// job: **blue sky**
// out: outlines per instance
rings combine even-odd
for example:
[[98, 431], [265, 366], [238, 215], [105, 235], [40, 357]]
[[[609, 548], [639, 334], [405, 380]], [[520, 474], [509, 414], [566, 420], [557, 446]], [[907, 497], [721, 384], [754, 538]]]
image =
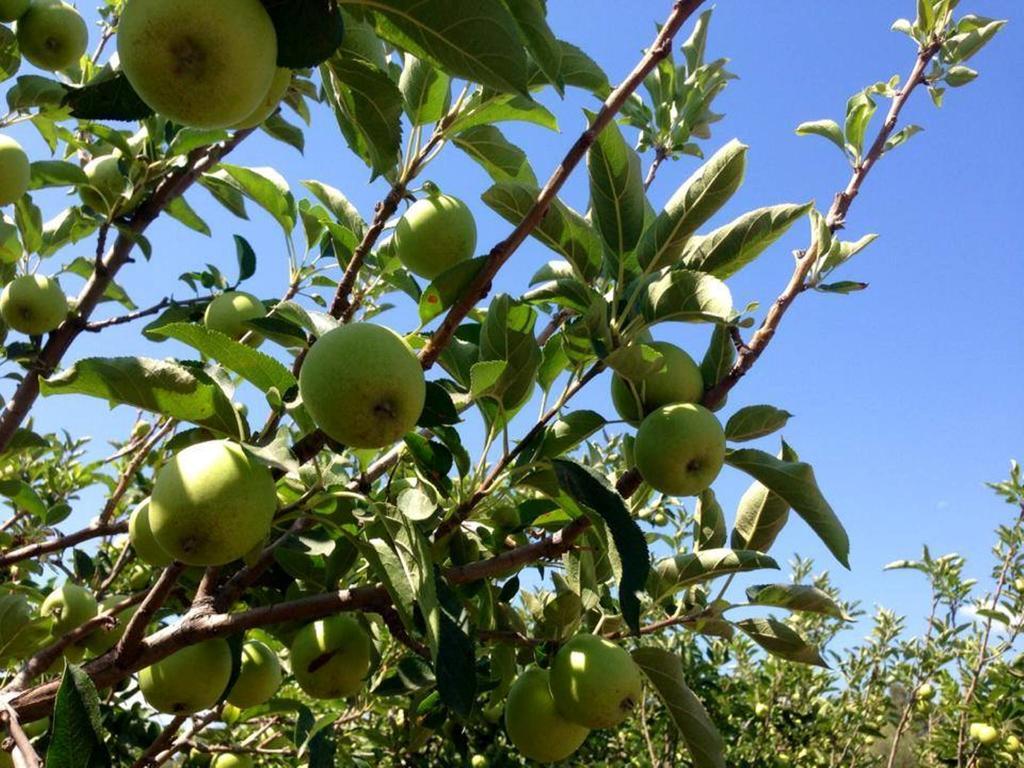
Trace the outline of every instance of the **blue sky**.
[[[904, 573], [881, 573], [885, 562], [917, 555], [925, 543], [936, 553], [956, 551], [969, 556], [971, 576], [986, 577], [993, 529], [1011, 513], [982, 483], [1003, 478], [1011, 457], [1024, 458], [1024, 359], [1021, 336], [1024, 320], [1022, 246], [1005, 231], [1018, 217], [1024, 187], [1019, 139], [1024, 110], [1024, 35], [1011, 0], [963, 0], [961, 9], [1012, 21], [973, 63], [982, 76], [968, 87], [948, 93], [944, 108], [936, 111], [922, 90], [906, 109], [906, 119], [927, 129], [878, 165], [852, 209], [846, 234], [851, 240], [873, 231], [881, 236], [841, 277], [869, 282], [870, 290], [851, 297], [806, 294], [797, 301], [769, 350], [731, 396], [723, 417], [742, 405], [767, 402], [795, 413], [783, 435], [816, 469], [820, 485], [851, 533], [853, 571], [844, 572], [797, 518], [775, 547], [780, 560], [797, 551], [832, 571], [847, 597], [891, 607], [918, 620], [927, 605], [923, 579]], [[707, 54], [731, 58], [730, 70], [739, 75], [715, 105], [726, 116], [704, 147], [708, 154], [735, 136], [750, 146], [746, 184], [712, 223], [717, 225], [757, 206], [814, 199], [824, 209], [849, 177], [849, 168], [834, 147], [817, 137], [797, 138], [793, 130], [801, 121], [829, 117], [840, 120], [847, 96], [870, 83], [909, 71], [915, 53], [907, 37], [888, 31], [894, 17], [914, 14], [911, 0], [842, 3], [805, 0], [770, 3], [731, 0], [715, 7]], [[190, 294], [176, 275], [210, 261], [234, 275], [233, 233], [245, 235], [256, 249], [261, 270], [247, 289], [268, 298], [281, 294], [288, 268], [279, 228], [252, 205], [250, 223], [231, 218], [199, 189], [188, 198], [215, 230], [213, 238], [204, 238], [168, 221], [151, 228], [154, 258], [125, 268], [120, 279], [140, 306], [149, 306], [171, 291], [182, 298]], [[669, 1], [549, 0], [552, 25], [560, 36], [588, 50], [616, 82], [630, 70], [670, 5]], [[368, 219], [385, 190], [345, 146], [328, 111], [317, 109], [303, 156], [262, 134], [252, 138], [231, 159], [237, 164], [277, 166], [298, 194], [300, 179], [316, 178], [342, 189]], [[532, 126], [502, 126], [509, 137], [527, 150], [539, 177], [547, 177], [584, 124], [582, 108], [595, 106], [592, 97], [574, 91], [562, 102], [550, 91], [541, 98], [559, 117], [560, 134]], [[37, 428], [93, 435], [97, 454], [125, 430], [133, 414], [124, 409], [109, 413], [99, 401], [71, 397], [42, 400], [35, 411]], [[489, 181], [480, 169], [451, 147], [425, 175], [471, 204], [478, 218], [481, 254], [510, 230], [478, 200]], [[790, 253], [808, 240], [802, 224], [729, 284], [739, 307], [754, 299], [766, 307], [786, 283], [792, 264]], [[68, 358], [111, 354], [172, 355], [175, 347], [145, 343], [134, 326], [79, 339]], [[551, 254], [531, 240], [517, 253], [496, 286], [516, 295]], [[692, 173], [697, 161], [689, 158], [663, 168], [650, 194], [657, 208]], [[657, 333], [701, 356], [708, 328], [665, 324]], [[729, 517], [749, 480], [727, 468], [715, 487]], [[603, 379], [574, 402], [612, 416]], [[380, 320], [402, 331], [414, 327], [413, 308], [399, 297], [400, 307]], [[569, 182], [562, 198], [578, 209], [586, 208], [585, 173]], [[11, 130], [40, 160], [46, 151], [28, 127]], [[88, 241], [55, 256], [51, 271], [93, 247]], [[98, 496], [87, 494], [73, 519], [95, 515]], [[60, 196], [40, 196], [47, 218], [59, 212]], [[757, 445], [774, 452], [777, 437]]]

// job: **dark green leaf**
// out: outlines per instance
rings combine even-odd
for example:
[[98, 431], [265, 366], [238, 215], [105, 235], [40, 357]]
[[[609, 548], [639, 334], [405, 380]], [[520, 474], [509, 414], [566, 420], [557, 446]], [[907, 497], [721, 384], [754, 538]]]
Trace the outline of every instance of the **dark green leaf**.
[[724, 513], [713, 491], [709, 488], [700, 494], [694, 511], [694, 546], [696, 551], [703, 551], [725, 547], [727, 537]]
[[344, 37], [344, 24], [339, 10], [335, 3], [328, 0], [262, 0], [274, 24], [278, 44], [277, 66], [295, 69], [302, 69], [316, 66], [334, 54]]
[[726, 284], [713, 276], [691, 270], [677, 269], [646, 285], [639, 306], [641, 312], [649, 324], [667, 321], [702, 321], [724, 323], [732, 313], [732, 296]]
[[67, 663], [55, 700], [52, 725], [49, 734], [50, 743], [46, 755], [46, 765], [52, 768], [109, 768], [111, 761], [105, 745], [105, 736], [100, 718], [99, 699], [96, 689], [88, 675], [81, 668]]
[[552, 464], [561, 489], [579, 504], [595, 512], [603, 519], [611, 533], [622, 571], [619, 583], [619, 602], [623, 618], [632, 631], [638, 635], [640, 630], [640, 602], [637, 593], [645, 587], [650, 569], [650, 557], [645, 537], [635, 521], [630, 515], [622, 498], [593, 470], [578, 463], [562, 459], [554, 459]]
[[403, 96], [406, 113], [413, 125], [425, 125], [438, 122], [446, 113], [451, 102], [450, 77], [427, 62], [407, 53], [404, 59], [404, 64], [399, 82], [399, 88]]
[[461, 717], [467, 717], [471, 714], [476, 696], [475, 651], [473, 642], [461, 627], [445, 610], [440, 613], [440, 631], [438, 648], [434, 668], [438, 691], [444, 704]]
[[778, 563], [772, 558], [757, 551], [720, 548], [716, 549], [705, 549], [698, 552], [680, 554], [658, 561], [653, 572], [653, 596], [660, 599], [692, 585], [703, 583], [724, 575], [764, 569], [779, 569]]
[[842, 609], [826, 592], [811, 585], [793, 584], [763, 584], [749, 587], [746, 591], [748, 601], [752, 604], [784, 608], [795, 611], [801, 611], [821, 614], [843, 619]]
[[122, 72], [117, 72], [113, 76], [81, 87], [65, 86], [66, 94], [63, 99], [62, 105], [70, 108], [72, 117], [89, 120], [107, 120], [130, 121], [141, 120], [153, 114], [153, 110], [138, 96]]
[[746, 441], [756, 439], [773, 433], [784, 427], [793, 414], [769, 405], [753, 405], [742, 408], [730, 417], [725, 427], [726, 439], [736, 442]]
[[808, 643], [796, 632], [784, 623], [772, 618], [763, 619], [753, 618], [736, 622], [736, 626], [769, 653], [789, 661], [828, 668], [828, 665], [819, 653], [818, 649]]
[[613, 253], [623, 257], [635, 248], [644, 230], [647, 200], [645, 194], [639, 156], [625, 141], [617, 124], [613, 120], [601, 131], [588, 154], [588, 164], [592, 213], [594, 224]]
[[544, 458], [552, 458], [563, 455], [574, 448], [603, 427], [606, 423], [605, 418], [598, 413], [588, 410], [580, 410], [567, 413], [553, 422], [544, 432], [543, 440], [540, 447], [539, 455]]

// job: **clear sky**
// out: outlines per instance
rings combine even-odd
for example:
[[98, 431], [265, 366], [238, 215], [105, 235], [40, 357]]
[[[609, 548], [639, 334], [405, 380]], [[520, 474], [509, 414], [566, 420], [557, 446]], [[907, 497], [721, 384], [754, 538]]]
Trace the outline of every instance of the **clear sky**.
[[[1012, 231], [1024, 193], [1019, 128], [1024, 117], [1024, 35], [1015, 0], [962, 0], [960, 9], [1012, 21], [972, 63], [982, 74], [971, 86], [950, 92], [941, 111], [920, 91], [906, 110], [906, 119], [927, 129], [878, 165], [849, 215], [847, 237], [878, 232], [880, 239], [841, 276], [870, 283], [870, 290], [850, 297], [806, 294], [798, 300], [768, 352], [733, 393], [723, 417], [742, 405], [767, 402], [795, 413], [783, 435], [816, 469], [820, 485], [852, 535], [852, 572], [844, 573], [800, 520], [794, 519], [775, 547], [780, 560], [797, 551], [833, 571], [846, 597], [894, 608], [917, 619], [927, 607], [923, 579], [906, 573], [881, 573], [886, 562], [918, 554], [925, 543], [937, 554], [956, 550], [970, 557], [969, 576], [987, 576], [993, 528], [1011, 512], [982, 485], [1003, 478], [1011, 457], [1024, 458], [1024, 251]], [[836, 148], [816, 137], [797, 138], [793, 130], [801, 121], [830, 117], [841, 121], [846, 97], [867, 84], [909, 71], [915, 52], [908, 38], [888, 30], [895, 17], [914, 15], [912, 0], [864, 0], [857, 2], [723, 0], [714, 10], [707, 54], [731, 58], [730, 69], [739, 76], [715, 105], [726, 116], [704, 147], [709, 154], [734, 136], [750, 146], [746, 184], [712, 223], [719, 224], [760, 205], [815, 200], [824, 210], [850, 174]], [[172, 291], [181, 299], [190, 293], [176, 276], [210, 261], [234, 275], [233, 232], [245, 235], [256, 249], [261, 270], [247, 288], [269, 299], [282, 293], [288, 267], [279, 228], [252, 205], [250, 223], [233, 219], [199, 189], [188, 198], [215, 230], [212, 238], [203, 238], [170, 221], [152, 227], [153, 261], [129, 265], [119, 277], [139, 306], [148, 306]], [[666, 0], [549, 0], [551, 22], [558, 35], [588, 50], [616, 82], [629, 71], [671, 4]], [[299, 180], [316, 178], [342, 189], [368, 219], [385, 190], [345, 146], [326, 107], [316, 110], [303, 155], [261, 134], [252, 138], [231, 158], [236, 164], [277, 166], [299, 194]], [[503, 126], [508, 136], [526, 149], [540, 178], [547, 177], [584, 124], [581, 107], [594, 107], [593, 97], [572, 91], [564, 102], [548, 91], [541, 98], [559, 117], [560, 134], [532, 126]], [[100, 401], [70, 397], [42, 400], [36, 410], [36, 428], [92, 435], [99, 456], [107, 440], [123, 434], [133, 415], [127, 408], [109, 413]], [[478, 201], [490, 182], [480, 169], [451, 147], [426, 175], [469, 202], [478, 217], [481, 253], [507, 234], [510, 228]], [[756, 299], [765, 308], [785, 284], [792, 267], [791, 251], [806, 244], [807, 230], [802, 224], [729, 284], [738, 307]], [[185, 351], [144, 341], [135, 326], [81, 338], [69, 356], [135, 354], [161, 357]], [[532, 240], [519, 251], [498, 281], [498, 288], [517, 295], [550, 253]], [[693, 158], [664, 166], [650, 194], [658, 208], [697, 165]], [[666, 324], [657, 333], [702, 355], [708, 328]], [[727, 468], [715, 488], [730, 518], [748, 479]], [[607, 399], [607, 381], [600, 380], [574, 404], [612, 414]], [[412, 306], [400, 297], [399, 308], [379, 319], [401, 331], [415, 326]], [[578, 209], [586, 208], [586, 175], [577, 173], [562, 197]], [[28, 127], [12, 131], [40, 160], [46, 151]], [[84, 520], [97, 513], [97, 494], [87, 494], [72, 521]], [[51, 271], [93, 247], [87, 241], [56, 256]], [[47, 218], [58, 213], [61, 198], [41, 194]], [[777, 437], [758, 445], [774, 452]], [[67, 277], [64, 287], [77, 290], [79, 281]]]

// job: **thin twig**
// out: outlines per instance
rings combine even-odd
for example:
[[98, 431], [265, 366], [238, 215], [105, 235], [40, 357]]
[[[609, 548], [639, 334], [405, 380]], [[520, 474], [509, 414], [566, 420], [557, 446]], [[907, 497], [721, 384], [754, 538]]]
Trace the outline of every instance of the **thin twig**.
[[131, 768], [152, 768], [160, 764], [154, 759], [167, 747], [187, 719], [187, 715], [178, 715], [173, 718], [163, 729], [159, 735], [133, 764]]
[[113, 661], [116, 666], [123, 667], [130, 663], [144, 637], [147, 626], [166, 599], [185, 567], [183, 563], [174, 562], [163, 571], [128, 624], [113, 653]]
[[6, 726], [13, 739], [23, 761], [27, 768], [39, 768], [42, 764], [31, 744], [29, 739], [22, 728], [16, 713], [9, 705], [4, 708], [2, 715]]
[[91, 539], [128, 532], [128, 522], [123, 522], [103, 524], [95, 523], [73, 533], [11, 550], [0, 555], [0, 567], [8, 566], [29, 558], [34, 558], [47, 554], [60, 551]]

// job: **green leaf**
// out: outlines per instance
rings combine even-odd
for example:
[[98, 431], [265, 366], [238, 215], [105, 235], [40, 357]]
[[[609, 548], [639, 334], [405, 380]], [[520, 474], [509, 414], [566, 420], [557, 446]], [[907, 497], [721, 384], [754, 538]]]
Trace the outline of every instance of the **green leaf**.
[[219, 166], [224, 170], [237, 190], [267, 211], [288, 234], [292, 231], [297, 219], [297, 209], [295, 201], [284, 178], [274, 168], [248, 168], [226, 164]]
[[644, 588], [650, 571], [650, 557], [645, 537], [637, 524], [630, 515], [622, 498], [593, 470], [578, 463], [563, 459], [554, 459], [552, 463], [560, 488], [579, 504], [593, 511], [602, 518], [610, 531], [621, 566], [621, 574], [619, 582], [619, 603], [623, 618], [634, 634], [640, 635], [640, 602], [637, 593]]
[[[583, 217], [556, 198], [540, 223], [532, 232], [532, 236], [565, 258], [573, 267], [582, 279], [589, 280], [597, 276], [600, 272], [604, 257], [604, 246], [601, 237]], [[483, 194], [482, 199], [489, 207], [511, 223], [517, 225], [527, 216], [541, 192], [535, 186], [521, 183], [505, 182], [494, 185]]]
[[544, 106], [521, 95], [489, 92], [479, 92], [472, 95], [467, 101], [456, 117], [446, 128], [446, 135], [454, 136], [473, 127], [501, 122], [529, 122], [556, 131], [558, 130], [557, 118]]
[[732, 547], [766, 552], [770, 549], [777, 537], [788, 521], [790, 507], [787, 502], [760, 483], [755, 481], [743, 494], [738, 504], [737, 515], [731, 538]]
[[421, 294], [419, 302], [419, 314], [421, 322], [426, 324], [444, 312], [460, 299], [487, 261], [487, 257], [478, 257], [460, 262], [446, 270], [436, 277]]
[[508, 366], [507, 362], [503, 360], [494, 360], [474, 363], [470, 370], [470, 395], [475, 400], [492, 395], [494, 387]]
[[864, 290], [868, 288], [868, 284], [863, 282], [855, 281], [839, 281], [834, 283], [820, 284], [814, 287], [816, 291], [846, 295]]
[[188, 203], [184, 196], [178, 196], [168, 203], [164, 210], [169, 216], [185, 226], [208, 237], [212, 235], [210, 228]]
[[475, 652], [473, 641], [459, 625], [446, 611], [442, 611], [439, 618], [439, 642], [435, 660], [434, 671], [437, 682], [437, 689], [444, 704], [459, 716], [470, 717], [476, 697]]
[[500, 130], [491, 125], [481, 125], [464, 130], [454, 138], [453, 143], [481, 166], [495, 182], [520, 182], [527, 185], [537, 186], [537, 179], [525, 152], [507, 140]]
[[970, 18], [966, 17], [959, 23], [959, 28], [963, 31], [949, 38], [944, 45], [944, 51], [953, 64], [962, 64], [979, 52], [1007, 22], [1003, 20], [982, 19], [978, 17]]
[[752, 618], [735, 622], [736, 626], [755, 642], [771, 654], [789, 661], [827, 668], [827, 664], [816, 648], [805, 641], [799, 634], [784, 623], [772, 618]]
[[367, 226], [356, 208], [341, 191], [320, 181], [312, 180], [305, 180], [300, 182], [332, 213], [339, 223], [361, 238]]
[[19, 479], [0, 480], [0, 495], [9, 498], [15, 510], [27, 512], [40, 521], [45, 521], [48, 509], [46, 504], [29, 484]]
[[11, 111], [24, 110], [31, 107], [58, 108], [67, 94], [67, 89], [65, 85], [52, 79], [37, 75], [24, 75], [17, 78], [16, 83], [7, 93], [7, 103]]
[[724, 575], [766, 569], [779, 569], [778, 563], [774, 559], [760, 552], [722, 548], [709, 548], [697, 552], [680, 554], [661, 560], [656, 564], [652, 576], [653, 596], [659, 600], [692, 585], [704, 583]]
[[868, 89], [856, 94], [848, 100], [845, 125], [845, 134], [846, 140], [853, 148], [858, 159], [863, 149], [864, 136], [869, 123], [877, 108], [875, 102], [871, 97]]
[[727, 535], [724, 512], [713, 491], [709, 487], [699, 495], [694, 511], [694, 547], [696, 551], [703, 551], [725, 547]]
[[742, 408], [730, 417], [725, 427], [726, 439], [736, 442], [753, 440], [773, 433], [784, 427], [793, 414], [769, 405], [753, 405]]
[[289, 369], [273, 358], [218, 331], [199, 324], [178, 322], [169, 324], [153, 330], [152, 334], [174, 339], [194, 348], [204, 355], [213, 359], [251, 383], [264, 393], [274, 388], [282, 395], [297, 385], [297, 381]]
[[804, 462], [782, 460], [757, 449], [740, 449], [726, 452], [726, 463], [749, 474], [789, 504], [811, 527], [840, 563], [849, 568], [849, 540], [846, 531], [818, 487], [812, 467]]
[[506, 4], [516, 21], [533, 61], [561, 94], [564, 90], [564, 82], [561, 65], [561, 48], [546, 19], [546, 0], [506, 0]]
[[[115, 301], [131, 312], [138, 308], [121, 286], [111, 279], [104, 291], [103, 296], [105, 300]], [[83, 257], [77, 257], [71, 263], [64, 266], [63, 271], [73, 274], [87, 280], [92, 276], [95, 265], [94, 260]]]
[[652, 270], [670, 265], [678, 259], [693, 233], [722, 207], [741, 185], [744, 176], [747, 147], [734, 139], [717, 152], [688, 179], [671, 198], [641, 239], [636, 253], [642, 267]]
[[726, 768], [723, 740], [703, 705], [686, 684], [682, 662], [679, 656], [661, 648], [643, 647], [633, 651], [632, 656], [647, 678], [666, 707], [670, 717], [682, 736], [692, 757], [695, 768]]
[[372, 169], [374, 177], [386, 174], [396, 166], [400, 158], [402, 133], [401, 119], [404, 103], [402, 93], [388, 75], [364, 60], [338, 54], [320, 66], [324, 87], [335, 114], [340, 129], [351, 149]]
[[514, 302], [507, 294], [500, 294], [491, 302], [480, 331], [479, 358], [481, 362], [499, 360], [508, 363], [498, 380], [491, 387], [491, 394], [499, 399], [506, 410], [512, 410], [522, 405], [533, 393], [536, 380], [536, 374], [541, 362], [542, 354], [534, 333], [537, 314], [529, 305]]
[[380, 36], [420, 58], [425, 59], [452, 75], [483, 84], [502, 91], [515, 91], [525, 95], [527, 91], [527, 59], [519, 40], [518, 28], [515, 20], [500, 0], [342, 0], [345, 4], [372, 10], [378, 18], [377, 30]]
[[344, 24], [339, 10], [335, 4], [316, 0], [264, 0], [264, 4], [274, 25], [277, 39], [277, 66], [293, 69], [303, 69], [316, 66], [334, 54], [341, 43], [344, 35]]
[[911, 137], [924, 130], [921, 126], [912, 124], [906, 126], [891, 136], [886, 141], [883, 148], [883, 152], [888, 152], [907, 142]]
[[588, 410], [571, 411], [559, 418], [546, 428], [539, 451], [539, 456], [546, 458], [552, 458], [562, 455], [571, 450], [606, 425], [605, 418], [598, 413]]
[[114, 358], [87, 358], [41, 382], [41, 392], [46, 396], [62, 394], [82, 394], [106, 400], [112, 405], [127, 405], [206, 427], [220, 434], [239, 439], [244, 437], [242, 424], [231, 402], [219, 385], [198, 367], [140, 357], [118, 357]]
[[634, 250], [644, 230], [647, 200], [645, 194], [639, 156], [625, 141], [617, 124], [613, 120], [598, 135], [588, 154], [588, 164], [593, 222], [611, 251], [621, 257]]
[[839, 605], [824, 591], [811, 585], [793, 584], [763, 584], [750, 586], [746, 591], [748, 601], [752, 604], [784, 608], [789, 610], [816, 613], [843, 619], [843, 612]]
[[436, 381], [427, 381], [426, 386], [426, 397], [424, 409], [416, 425], [427, 428], [458, 424], [461, 420], [459, 414], [447, 389]]
[[89, 180], [82, 168], [73, 163], [57, 160], [50, 161], [37, 161], [31, 163], [31, 175], [29, 189], [34, 190], [45, 188], [83, 185], [88, 184]]
[[813, 203], [801, 205], [786, 204], [762, 208], [749, 212], [704, 236], [693, 237], [687, 244], [682, 254], [681, 263], [687, 268], [708, 273], [723, 280], [730, 277], [755, 259], [783, 236], [796, 221], [806, 215]]
[[804, 122], [797, 127], [796, 132], [799, 135], [816, 135], [827, 139], [837, 146], [841, 151], [846, 152], [845, 138], [842, 129], [836, 121], [829, 119]]
[[404, 101], [405, 111], [413, 125], [425, 125], [438, 122], [447, 112], [451, 102], [450, 77], [433, 66], [428, 62], [406, 53], [399, 83], [399, 87]]
[[[586, 53], [576, 46], [563, 40], [559, 40], [560, 54], [560, 75], [565, 85], [583, 89], [589, 91], [602, 100], [608, 96], [612, 89], [607, 75], [599, 65]], [[534, 83], [533, 77], [530, 84]]]
[[128, 81], [123, 72], [117, 72], [113, 76], [79, 87], [65, 85], [66, 93], [62, 101], [62, 105], [70, 108], [72, 117], [87, 120], [104, 120], [133, 121], [145, 119], [153, 114], [153, 110], [139, 97]]
[[5, 592], [0, 594], [0, 660], [6, 662], [10, 660], [23, 661], [29, 658], [52, 641], [51, 635], [53, 620], [50, 616], [33, 616], [34, 611], [24, 595]]
[[105, 736], [101, 721], [98, 694], [89, 676], [81, 668], [67, 663], [55, 699], [52, 725], [49, 732], [49, 744], [46, 755], [46, 765], [52, 768], [108, 768], [112, 764], [105, 743]]
[[257, 260], [255, 252], [247, 240], [241, 236], [236, 234], [234, 237], [236, 248], [236, 256], [239, 266], [239, 273], [238, 284], [252, 277], [256, 273]]
[[731, 369], [736, 357], [736, 348], [730, 336], [729, 326], [718, 324], [713, 329], [709, 345], [701, 362], [701, 371], [706, 391], [711, 389], [723, 379]]
[[725, 323], [732, 311], [732, 296], [726, 284], [713, 276], [691, 270], [677, 269], [646, 285], [639, 307], [641, 313], [649, 324], [667, 321], [678, 321], [691, 322], [700, 321]]
[[421, 489], [413, 487], [404, 490], [400, 493], [396, 501], [397, 508], [405, 517], [415, 522], [420, 522], [431, 518], [437, 510], [437, 504]]

